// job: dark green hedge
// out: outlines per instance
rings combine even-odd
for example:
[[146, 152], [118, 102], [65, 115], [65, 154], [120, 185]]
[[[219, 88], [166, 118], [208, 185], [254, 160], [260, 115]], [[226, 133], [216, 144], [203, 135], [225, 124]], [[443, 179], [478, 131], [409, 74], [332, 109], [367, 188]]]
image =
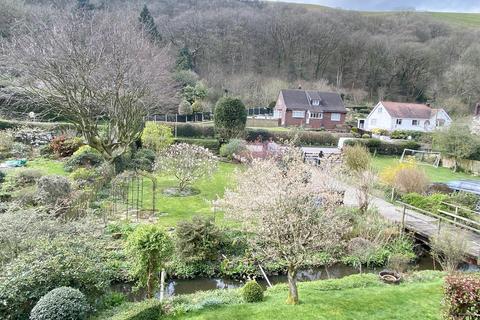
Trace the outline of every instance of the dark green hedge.
[[[215, 131], [213, 125], [177, 123], [177, 132], [176, 136], [180, 139], [189, 138], [193, 138], [197, 139], [204, 138], [213, 139], [215, 136]], [[299, 137], [298, 144], [303, 145], [334, 146], [336, 146], [339, 138], [328, 132], [320, 131], [299, 131], [298, 133]], [[255, 141], [260, 135], [264, 141], [269, 139], [271, 137], [276, 141], [287, 140], [291, 140], [296, 133], [293, 131], [281, 131], [261, 129], [251, 128], [247, 128], [245, 131], [245, 137], [247, 141]], [[166, 124], [174, 130], [175, 124]]]
[[175, 142], [178, 143], [187, 143], [201, 146], [207, 148], [211, 151], [215, 153], [218, 153], [220, 148], [220, 144], [218, 140], [214, 139], [203, 139], [183, 138], [175, 138]]
[[410, 149], [417, 150], [420, 148], [420, 144], [416, 142], [412, 141], [397, 143], [393, 143], [387, 142], [377, 139], [354, 139], [345, 141], [345, 145], [355, 145], [359, 144], [364, 146], [368, 148], [370, 152], [385, 155], [401, 155], [404, 149]]
[[[212, 125], [197, 124], [183, 123], [177, 123], [176, 127], [177, 133], [177, 137], [200, 138], [214, 138], [215, 134], [214, 126]], [[172, 132], [175, 132], [175, 124], [168, 123], [167, 125], [172, 128]]]
[[264, 141], [273, 138], [275, 141], [280, 142], [278, 141], [292, 140], [297, 133], [298, 135], [297, 144], [302, 145], [330, 146], [337, 146], [339, 138], [328, 132], [316, 131], [273, 131], [261, 129], [249, 128], [246, 131], [246, 141], [255, 141], [259, 137]]

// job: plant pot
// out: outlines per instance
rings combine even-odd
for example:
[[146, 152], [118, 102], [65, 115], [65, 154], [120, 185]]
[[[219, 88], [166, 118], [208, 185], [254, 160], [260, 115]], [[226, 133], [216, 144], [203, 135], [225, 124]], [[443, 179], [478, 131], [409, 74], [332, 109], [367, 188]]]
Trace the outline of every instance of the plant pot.
[[382, 281], [386, 283], [395, 284], [397, 284], [401, 282], [402, 278], [400, 274], [396, 272], [392, 271], [384, 270], [379, 273], [379, 276]]

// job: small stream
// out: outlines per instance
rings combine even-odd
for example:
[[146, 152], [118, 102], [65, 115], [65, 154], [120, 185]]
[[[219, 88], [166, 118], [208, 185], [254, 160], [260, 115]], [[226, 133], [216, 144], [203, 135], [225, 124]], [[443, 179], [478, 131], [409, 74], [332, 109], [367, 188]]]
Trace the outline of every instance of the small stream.
[[[172, 279], [167, 281], [166, 290], [166, 295], [169, 296], [193, 293], [199, 291], [204, 291], [218, 289], [225, 289], [238, 288], [244, 285], [244, 281], [230, 278], [195, 278], [193, 279]], [[339, 278], [358, 273], [358, 270], [352, 267], [341, 264], [330, 266], [327, 271], [324, 267], [306, 269], [298, 271], [297, 279], [300, 281], [308, 281]], [[113, 290], [122, 292], [126, 295], [128, 300], [135, 301], [143, 300], [145, 296], [145, 292], [141, 291], [132, 293], [132, 284], [126, 283], [113, 285]], [[432, 258], [427, 255], [418, 259], [415, 265], [416, 270], [434, 270]], [[273, 285], [280, 283], [287, 283], [287, 275], [273, 275], [268, 278]], [[383, 267], [377, 268], [366, 268], [362, 271], [372, 273], [382, 271]], [[262, 278], [257, 278], [258, 282], [266, 288], [267, 282]]]

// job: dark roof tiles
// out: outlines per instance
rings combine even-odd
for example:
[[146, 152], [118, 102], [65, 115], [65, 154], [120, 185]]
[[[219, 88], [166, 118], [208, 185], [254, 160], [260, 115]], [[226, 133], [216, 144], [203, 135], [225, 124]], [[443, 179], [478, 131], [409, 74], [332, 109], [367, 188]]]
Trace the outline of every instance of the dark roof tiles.
[[[285, 89], [281, 91], [286, 107], [290, 110], [309, 110], [313, 112], [332, 112], [345, 113], [347, 112], [342, 100], [339, 94], [332, 92], [308, 91], [296, 89]], [[312, 105], [309, 99], [314, 100], [320, 100], [320, 104], [317, 106]]]

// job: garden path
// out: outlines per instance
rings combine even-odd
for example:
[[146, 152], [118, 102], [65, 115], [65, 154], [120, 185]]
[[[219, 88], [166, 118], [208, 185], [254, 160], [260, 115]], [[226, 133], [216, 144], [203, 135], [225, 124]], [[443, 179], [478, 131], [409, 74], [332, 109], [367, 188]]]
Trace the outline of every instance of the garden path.
[[[410, 230], [428, 239], [438, 233], [438, 219], [418, 212], [411, 209], [406, 209], [407, 211], [405, 217], [405, 227]], [[377, 207], [380, 213], [387, 219], [395, 223], [402, 224], [403, 208], [399, 207], [380, 198], [375, 196], [371, 196], [371, 202], [373, 206]], [[466, 252], [470, 258], [475, 259], [476, 263], [480, 265], [480, 234], [470, 231], [465, 230], [465, 234], [467, 242], [467, 248]], [[346, 205], [353, 206], [357, 206], [356, 189], [350, 185], [342, 184], [346, 191], [345, 193], [344, 202]], [[444, 222], [442, 228], [446, 227], [458, 233], [460, 229], [451, 225], [446, 226]]]

